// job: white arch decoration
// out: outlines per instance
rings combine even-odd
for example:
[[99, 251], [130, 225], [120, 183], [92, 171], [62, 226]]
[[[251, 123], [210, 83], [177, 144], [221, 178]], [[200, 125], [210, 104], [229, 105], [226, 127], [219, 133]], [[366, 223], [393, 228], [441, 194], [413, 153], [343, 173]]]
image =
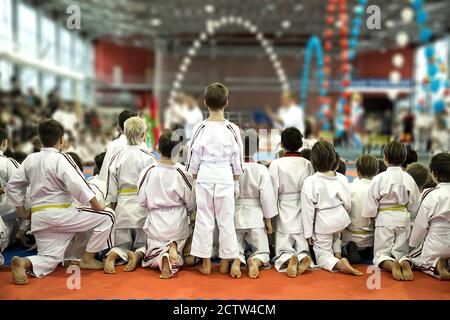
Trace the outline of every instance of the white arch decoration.
[[174, 100], [180, 89], [186, 73], [191, 63], [192, 58], [194, 58], [204, 42], [208, 40], [209, 37], [213, 36], [216, 30], [228, 25], [234, 25], [241, 26], [255, 36], [271, 62], [274, 69], [277, 75], [283, 91], [289, 90], [289, 84], [283, 67], [270, 41], [266, 39], [263, 33], [259, 31], [258, 27], [249, 20], [239, 16], [224, 16], [215, 20], [208, 20], [206, 24], [206, 30], [200, 33], [198, 37], [193, 41], [191, 46], [182, 60], [178, 71], [172, 84], [172, 88], [170, 92], [168, 101], [169, 105], [173, 104]]

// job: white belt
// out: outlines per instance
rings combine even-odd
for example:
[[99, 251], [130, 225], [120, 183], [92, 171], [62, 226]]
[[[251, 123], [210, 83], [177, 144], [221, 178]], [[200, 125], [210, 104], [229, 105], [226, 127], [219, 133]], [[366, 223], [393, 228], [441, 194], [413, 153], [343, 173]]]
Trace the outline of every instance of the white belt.
[[299, 200], [301, 198], [300, 193], [288, 193], [284, 194], [279, 194], [278, 199], [282, 201], [290, 201]]
[[261, 206], [261, 204], [260, 199], [256, 198], [249, 198], [243, 199], [245, 198], [238, 198], [240, 199], [236, 199], [235, 202], [236, 205], [244, 205], [257, 206]]
[[231, 162], [229, 161], [220, 160], [218, 161], [208, 161], [204, 160], [200, 162], [202, 163], [200, 164], [209, 165], [227, 165], [231, 166]]

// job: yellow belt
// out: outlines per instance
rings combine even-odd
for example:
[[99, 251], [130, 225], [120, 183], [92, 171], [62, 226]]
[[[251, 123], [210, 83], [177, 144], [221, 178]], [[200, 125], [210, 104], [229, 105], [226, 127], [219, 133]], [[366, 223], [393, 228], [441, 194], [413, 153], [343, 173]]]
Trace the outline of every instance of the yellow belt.
[[397, 205], [399, 206], [394, 206], [390, 207], [382, 208], [379, 209], [380, 213], [382, 211], [403, 211], [407, 210], [407, 207], [404, 205]]
[[352, 234], [359, 235], [369, 235], [373, 234], [374, 230], [371, 231], [367, 230], [353, 230], [349, 229], [348, 231]]
[[47, 209], [61, 209], [68, 208], [72, 206], [72, 204], [56, 204], [52, 205], [46, 205], [34, 207], [31, 210], [32, 214], [33, 213], [46, 210]]
[[119, 190], [119, 194], [130, 193], [137, 193], [138, 191], [138, 189], [136, 188], [124, 188]]

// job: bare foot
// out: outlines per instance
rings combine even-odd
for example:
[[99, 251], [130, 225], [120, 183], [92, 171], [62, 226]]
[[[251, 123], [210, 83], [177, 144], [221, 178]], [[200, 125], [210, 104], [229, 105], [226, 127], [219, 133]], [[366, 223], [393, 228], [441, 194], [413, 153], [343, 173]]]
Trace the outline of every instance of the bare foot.
[[176, 242], [172, 242], [170, 245], [169, 252], [169, 257], [172, 262], [176, 264], [178, 263], [179, 259], [178, 251], [177, 250], [177, 244]]
[[242, 275], [240, 265], [241, 267], [241, 263], [240, 259], [235, 259], [231, 267], [230, 274], [232, 278], [241, 278]]
[[165, 255], [162, 260], [162, 265], [160, 279], [168, 279], [172, 277], [172, 274], [170, 269], [170, 265], [167, 257]]
[[211, 262], [210, 258], [203, 258], [202, 266], [199, 267], [198, 270], [201, 273], [205, 275], [210, 275], [211, 273]]
[[400, 263], [397, 261], [396, 260], [393, 264], [392, 269], [392, 275], [395, 280], [401, 281], [405, 280], [402, 272]]
[[439, 278], [437, 279], [444, 281], [450, 281], [450, 273], [446, 268], [446, 263], [445, 259], [441, 258], [440, 258], [436, 266], [436, 269], [439, 275]]
[[259, 277], [259, 268], [262, 264], [262, 262], [260, 260], [249, 257], [247, 261], [248, 267], [248, 277], [251, 279], [255, 279]]
[[295, 255], [290, 258], [289, 263], [287, 269], [287, 275], [292, 278], [297, 277], [298, 273], [298, 257]]
[[409, 281], [415, 280], [414, 279], [414, 275], [412, 270], [411, 269], [411, 265], [409, 261], [404, 261], [401, 263], [401, 267], [404, 280]]
[[230, 271], [230, 267], [229, 260], [227, 259], [221, 259], [220, 261], [219, 272], [222, 274], [226, 274]]
[[93, 270], [99, 270], [104, 269], [104, 267], [103, 263], [95, 259], [85, 260], [82, 259], [80, 262], [79, 267], [80, 265], [80, 269]]
[[190, 255], [189, 255], [187, 256], [186, 256], [184, 260], [184, 264], [187, 266], [193, 266], [195, 263], [195, 257]]
[[117, 256], [118, 255], [114, 252], [110, 252], [107, 256], [104, 263], [104, 272], [107, 274], [116, 274], [115, 263]]
[[297, 272], [298, 275], [300, 275], [302, 274], [310, 267], [312, 260], [309, 256], [305, 256], [298, 265]]
[[141, 259], [142, 259], [143, 255], [141, 252], [136, 252], [128, 251], [127, 255], [128, 257], [128, 262], [126, 266], [124, 268], [124, 272], [130, 272], [135, 270], [137, 266]]
[[11, 264], [11, 268], [13, 279], [13, 283], [17, 285], [24, 285], [28, 283], [28, 278], [26, 272], [26, 268], [27, 262], [26, 260], [30, 261], [29, 260], [25, 258], [21, 258], [17, 256], [16, 256], [12, 258]]
[[343, 258], [337, 263], [336, 267], [341, 271], [346, 274], [350, 274], [354, 275], [359, 276], [363, 275], [363, 273], [352, 267], [349, 262], [346, 258]]
[[67, 260], [64, 260], [63, 263], [64, 267], [68, 267], [72, 265], [79, 265], [80, 263], [80, 261], [78, 260], [71, 259]]

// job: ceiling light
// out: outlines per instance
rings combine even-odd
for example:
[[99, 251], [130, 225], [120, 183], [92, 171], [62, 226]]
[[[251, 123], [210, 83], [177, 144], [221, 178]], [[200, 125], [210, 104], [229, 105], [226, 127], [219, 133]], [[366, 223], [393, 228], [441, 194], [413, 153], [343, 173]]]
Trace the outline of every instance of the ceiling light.
[[152, 26], [156, 27], [161, 25], [161, 20], [158, 18], [153, 18], [152, 20], [151, 18], [151, 22], [150, 20]]
[[281, 24], [282, 28], [287, 29], [291, 27], [291, 21], [287, 20], [283, 20]]
[[205, 12], [209, 13], [213, 13], [215, 10], [214, 6], [210, 4], [207, 5], [206, 4], [204, 8]]

